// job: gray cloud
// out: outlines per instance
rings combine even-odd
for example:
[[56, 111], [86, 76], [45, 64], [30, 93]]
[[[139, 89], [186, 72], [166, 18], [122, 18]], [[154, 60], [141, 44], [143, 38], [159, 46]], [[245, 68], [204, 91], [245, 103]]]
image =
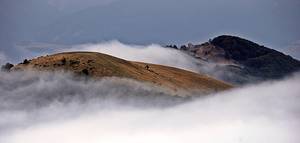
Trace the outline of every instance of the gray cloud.
[[8, 143], [31, 142], [62, 142], [67, 143], [92, 142], [104, 142], [108, 143], [123, 142], [188, 142], [205, 142], [220, 143], [243, 142], [247, 143], [254, 142], [295, 143], [299, 141], [298, 135], [300, 128], [298, 120], [300, 116], [300, 100], [298, 84], [300, 80], [299, 74], [286, 80], [269, 82], [236, 89], [183, 103], [185, 100], [170, 97], [171, 93], [157, 87], [147, 84], [125, 79], [109, 78], [98, 81], [88, 81], [84, 79], [73, 79], [71, 75], [59, 73], [46, 73], [40, 74], [20, 72], [16, 73], [0, 73], [0, 79], [0, 100], [1, 104], [0, 113], [0, 141]]

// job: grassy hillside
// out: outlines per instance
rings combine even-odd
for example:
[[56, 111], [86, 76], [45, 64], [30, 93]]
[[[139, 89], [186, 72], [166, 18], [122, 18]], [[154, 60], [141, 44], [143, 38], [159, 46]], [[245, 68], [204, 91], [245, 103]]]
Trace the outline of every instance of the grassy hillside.
[[205, 93], [225, 90], [231, 88], [232, 86], [224, 82], [216, 80], [208, 76], [195, 73], [176, 68], [159, 65], [128, 61], [104, 54], [92, 52], [70, 52], [66, 53], [61, 53], [53, 55], [48, 56], [44, 56], [33, 59], [17, 65], [11, 70], [26, 70], [49, 71], [60, 70], [73, 72], [73, 73], [91, 77], [96, 79], [103, 77], [118, 77], [134, 79], [140, 81], [148, 82], [153, 83], [160, 86], [167, 87], [175, 91], [180, 90], [191, 90]]

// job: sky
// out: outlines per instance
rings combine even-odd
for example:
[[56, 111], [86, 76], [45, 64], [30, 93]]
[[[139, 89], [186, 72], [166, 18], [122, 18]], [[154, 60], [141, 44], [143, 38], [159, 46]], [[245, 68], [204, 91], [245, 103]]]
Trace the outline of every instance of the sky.
[[219, 35], [226, 34], [240, 36], [271, 48], [294, 54], [296, 52], [289, 52], [291, 48], [295, 49], [294, 43], [298, 42], [300, 38], [300, 34], [298, 26], [300, 25], [300, 1], [296, 0], [225, 0], [163, 0], [84, 0], [29, 0], [25, 1], [13, 0], [0, 0], [0, 53], [4, 53], [8, 59], [15, 57], [23, 58], [27, 56], [24, 50], [24, 43], [35, 42], [63, 45], [72, 45], [90, 43], [96, 43], [105, 41], [116, 40], [129, 44], [185, 44], [189, 42], [200, 43]]

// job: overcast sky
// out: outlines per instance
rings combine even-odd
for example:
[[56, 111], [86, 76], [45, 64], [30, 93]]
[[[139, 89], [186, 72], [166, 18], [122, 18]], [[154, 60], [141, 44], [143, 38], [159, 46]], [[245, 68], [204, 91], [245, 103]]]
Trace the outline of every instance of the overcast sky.
[[272, 48], [281, 50], [300, 40], [300, 31], [298, 27], [300, 24], [300, 0], [190, 0], [105, 0], [28, 0], [24, 1], [14, 0], [0, 0], [0, 51], [8, 55], [17, 55], [21, 52], [15, 45], [25, 41], [31, 41], [58, 44], [79, 44], [93, 42], [98, 42], [112, 40], [119, 40], [124, 43], [143, 44], [157, 43], [160, 44], [183, 44], [189, 42], [202, 42], [219, 35], [224, 34], [229, 34], [241, 36]]

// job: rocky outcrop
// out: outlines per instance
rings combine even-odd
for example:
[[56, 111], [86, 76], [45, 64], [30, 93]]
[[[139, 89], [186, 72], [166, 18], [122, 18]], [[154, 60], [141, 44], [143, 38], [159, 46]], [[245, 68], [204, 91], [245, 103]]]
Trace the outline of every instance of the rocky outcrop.
[[189, 54], [198, 59], [215, 65], [214, 69], [206, 72], [206, 73], [231, 83], [236, 84], [243, 84], [272, 79], [276, 79], [284, 77], [300, 69], [300, 62], [290, 56], [284, 54], [280, 52], [255, 43], [248, 40], [233, 36], [224, 35], [215, 38], [203, 44], [198, 45], [194, 45], [190, 44], [187, 46], [182, 46], [181, 50]]

